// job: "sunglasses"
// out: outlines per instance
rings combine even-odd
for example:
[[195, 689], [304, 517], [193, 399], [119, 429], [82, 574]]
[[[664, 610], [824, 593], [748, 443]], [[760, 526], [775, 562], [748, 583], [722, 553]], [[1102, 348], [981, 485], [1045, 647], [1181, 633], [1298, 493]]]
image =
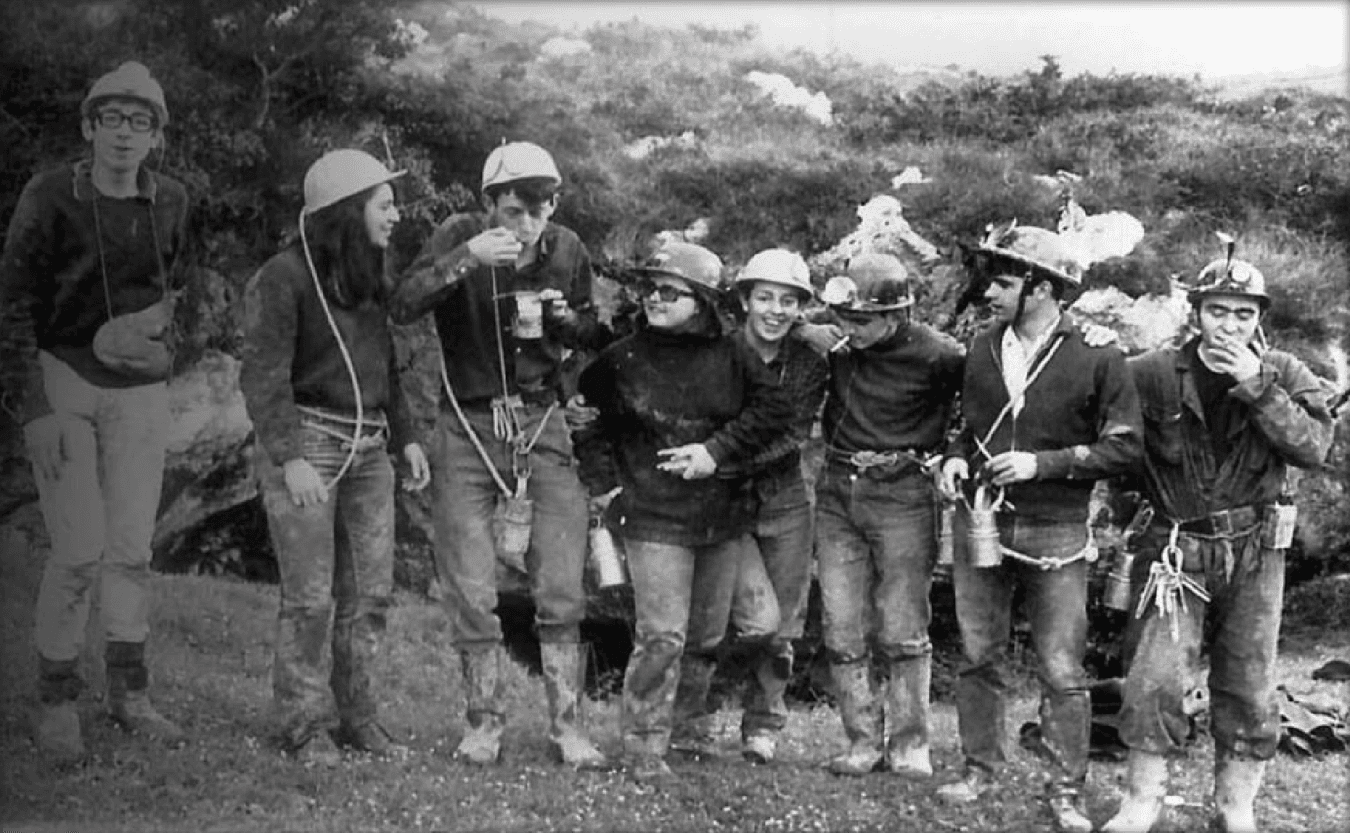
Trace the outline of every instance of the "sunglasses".
[[673, 303], [684, 297], [697, 297], [694, 292], [665, 284], [658, 284], [648, 281], [641, 281], [633, 285], [638, 298], [646, 299], [655, 294], [662, 303]]
[[95, 119], [100, 126], [109, 129], [117, 129], [125, 122], [129, 123], [133, 132], [142, 133], [148, 132], [155, 128], [156, 124], [155, 120], [152, 116], [142, 113], [135, 113], [129, 114], [116, 110], [109, 109], [98, 112]]

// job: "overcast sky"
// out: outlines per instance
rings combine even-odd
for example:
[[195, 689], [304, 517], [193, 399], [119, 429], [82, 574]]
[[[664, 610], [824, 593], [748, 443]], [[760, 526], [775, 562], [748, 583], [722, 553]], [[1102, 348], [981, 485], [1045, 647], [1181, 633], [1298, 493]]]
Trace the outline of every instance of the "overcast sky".
[[1265, 2], [980, 2], [652, 2], [646, 3], [485, 0], [472, 4], [511, 22], [532, 19], [583, 29], [598, 22], [638, 19], [656, 25], [682, 26], [691, 22], [730, 28], [754, 22], [767, 44], [845, 50], [862, 59], [903, 65], [960, 65], [989, 75], [1038, 68], [1040, 54], [1056, 54], [1066, 74], [1125, 72], [1218, 76], [1346, 65], [1350, 4], [1347, 0], [1297, 3]]

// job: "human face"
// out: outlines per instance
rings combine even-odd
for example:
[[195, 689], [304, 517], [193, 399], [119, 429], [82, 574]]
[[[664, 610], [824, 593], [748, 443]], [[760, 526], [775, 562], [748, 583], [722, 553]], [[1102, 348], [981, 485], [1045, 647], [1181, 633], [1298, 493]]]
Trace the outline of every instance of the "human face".
[[1015, 323], [1019, 310], [1019, 302], [1021, 298], [1025, 279], [1014, 275], [998, 274], [993, 277], [983, 296], [995, 320], [1001, 323], [1010, 324]]
[[386, 248], [394, 227], [400, 219], [400, 213], [395, 203], [392, 188], [389, 183], [383, 183], [374, 189], [363, 210], [365, 225], [372, 244], [380, 248]]
[[[694, 293], [683, 279], [666, 275], [655, 275], [648, 279], [650, 287], [642, 299], [648, 325], [656, 329], [675, 330], [687, 324], [697, 315], [699, 307]], [[674, 300], [667, 301], [662, 299], [658, 293], [660, 287], [669, 287], [666, 293], [675, 292]]]
[[746, 298], [747, 320], [747, 333], [753, 338], [767, 344], [776, 344], [786, 336], [801, 310], [802, 299], [799, 291], [783, 285], [759, 280], [753, 284]]
[[541, 204], [531, 207], [514, 193], [508, 192], [498, 195], [492, 205], [491, 213], [495, 224], [511, 231], [522, 245], [528, 248], [537, 243], [556, 207], [556, 196]]
[[1211, 349], [1224, 346], [1244, 346], [1252, 342], [1262, 317], [1261, 305], [1255, 299], [1238, 295], [1216, 295], [1203, 298], [1198, 311], [1198, 320], [1203, 345]]
[[864, 350], [885, 340], [895, 333], [899, 326], [898, 314], [884, 313], [836, 312], [834, 316], [848, 342], [850, 348], [856, 350]]
[[[102, 101], [82, 124], [82, 132], [85, 139], [91, 143], [94, 165], [111, 173], [124, 174], [135, 173], [153, 146], [157, 146], [161, 140], [161, 133], [154, 110], [146, 104], [135, 99], [113, 98]], [[134, 128], [132, 122], [142, 123], [148, 118], [152, 126], [149, 130], [141, 131]], [[121, 114], [120, 124], [115, 127], [104, 126], [102, 119], [112, 121], [115, 117], [111, 114]]]

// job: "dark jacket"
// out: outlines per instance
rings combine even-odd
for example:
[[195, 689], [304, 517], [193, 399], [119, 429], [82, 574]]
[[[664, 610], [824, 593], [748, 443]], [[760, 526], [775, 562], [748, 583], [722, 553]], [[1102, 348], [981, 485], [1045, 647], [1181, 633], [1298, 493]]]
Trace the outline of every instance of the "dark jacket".
[[1016, 418], [1009, 411], [989, 438], [985, 439], [1009, 401], [1002, 369], [1001, 344], [1005, 325], [996, 325], [976, 335], [967, 358], [962, 395], [963, 430], [948, 455], [960, 455], [971, 462], [972, 474], [978, 474], [978, 465], [988, 459], [975, 441], [982, 440], [989, 456], [1012, 450], [1036, 453], [1037, 478], [1008, 487], [1007, 496], [1019, 518], [1055, 522], [1085, 522], [1090, 495], [1096, 480], [1122, 474], [1137, 464], [1143, 450], [1142, 423], [1138, 397], [1121, 353], [1115, 346], [1089, 347], [1071, 316], [1066, 312], [1041, 351], [1032, 360], [1029, 376], [1044, 363], [1044, 368], [1026, 390], [1024, 407]]
[[[98, 328], [113, 316], [140, 311], [162, 299], [166, 284], [175, 289], [182, 286], [189, 263], [187, 232], [188, 195], [181, 183], [142, 167], [138, 175], [138, 196], [122, 199], [99, 195], [91, 180], [91, 163], [83, 161], [44, 172], [30, 180], [21, 194], [9, 226], [0, 272], [0, 363], [11, 408], [22, 424], [50, 412], [37, 353], [45, 349], [67, 363], [86, 381], [103, 388], [121, 388], [144, 384], [144, 379], [124, 376], [102, 365], [93, 355], [92, 343]], [[105, 293], [95, 215], [96, 198], [110, 297]]]
[[[812, 428], [819, 414], [829, 377], [828, 362], [805, 342], [793, 337], [782, 339], [777, 355], [769, 362], [761, 362], [780, 386], [792, 409], [792, 417], [787, 430], [777, 435], [769, 445], [746, 463], [747, 472], [754, 478], [757, 496], [762, 501], [801, 480], [801, 450], [810, 437]], [[743, 330], [739, 329], [731, 336], [753, 356], [757, 356], [746, 340]]]
[[1236, 419], [1228, 421], [1230, 451], [1223, 460], [1216, 459], [1191, 367], [1195, 339], [1182, 348], [1160, 349], [1132, 359], [1128, 363], [1140, 396], [1145, 428], [1146, 454], [1143, 461], [1145, 493], [1157, 511], [1171, 520], [1186, 521], [1238, 506], [1273, 502], [1282, 494], [1288, 467], [1310, 468], [1321, 464], [1331, 445], [1334, 428], [1323, 385], [1298, 359], [1279, 350], [1266, 350], [1261, 357], [1261, 371], [1254, 377], [1234, 386], [1227, 395], [1227, 405], [1237, 410]]
[[902, 449], [930, 451], [939, 449], [945, 437], [956, 396], [960, 389], [965, 356], [958, 342], [922, 324], [912, 322], [885, 341], [864, 349], [832, 354], [830, 358], [831, 378], [822, 421], [822, 433], [828, 446], [843, 452], [868, 451], [884, 452]]
[[601, 414], [596, 421], [576, 434], [575, 443], [582, 481], [594, 496], [622, 486], [612, 511], [619, 517], [624, 537], [688, 546], [715, 544], [747, 532], [757, 511], [747, 478], [719, 476], [691, 481], [657, 470], [659, 449], [703, 442], [723, 473], [743, 468], [755, 455], [790, 428], [791, 404], [762, 361], [744, 345], [722, 334], [714, 325], [702, 334], [675, 334], [644, 328], [606, 348], [582, 374], [579, 391]]
[[[302, 417], [296, 405], [324, 408], [354, 416], [356, 401], [350, 375], [322, 308], [317, 289], [300, 252], [291, 247], [269, 259], [248, 284], [244, 301], [244, 329], [240, 386], [259, 441], [277, 466], [303, 456]], [[390, 427], [390, 446], [396, 450], [415, 440], [409, 407], [399, 382], [387, 312], [373, 299], [351, 309], [343, 309], [329, 300], [329, 307], [355, 367], [365, 412], [382, 411]]]
[[[608, 332], [598, 324], [592, 298], [592, 269], [589, 254], [574, 232], [549, 222], [541, 236], [539, 260], [522, 269], [473, 265], [466, 242], [488, 228], [488, 214], [455, 214], [438, 227], [399, 281], [391, 301], [390, 314], [397, 323], [408, 323], [433, 310], [450, 383], [461, 404], [485, 404], [504, 393], [519, 394], [540, 404], [559, 400], [563, 349], [598, 349], [610, 340]], [[543, 339], [517, 340], [512, 329], [516, 316], [515, 291], [554, 289], [563, 293], [573, 314], [562, 324], [546, 318]]]

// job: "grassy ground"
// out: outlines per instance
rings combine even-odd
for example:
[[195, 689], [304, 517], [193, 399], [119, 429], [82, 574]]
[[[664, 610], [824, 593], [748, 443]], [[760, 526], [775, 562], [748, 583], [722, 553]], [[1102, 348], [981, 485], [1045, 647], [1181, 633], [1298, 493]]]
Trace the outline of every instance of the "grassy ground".
[[[399, 598], [380, 671], [386, 725], [412, 748], [402, 759], [379, 762], [352, 756], [336, 771], [310, 770], [280, 758], [265, 743], [275, 588], [200, 577], [161, 577], [156, 580], [156, 621], [152, 644], [155, 692], [162, 707], [189, 731], [191, 744], [171, 752], [123, 735], [101, 717], [97, 640], [90, 641], [86, 674], [92, 683], [81, 704], [91, 758], [80, 766], [59, 767], [38, 756], [28, 737], [32, 695], [31, 605], [40, 558], [23, 530], [0, 528], [0, 582], [4, 632], [0, 694], [0, 831], [340, 831], [422, 830], [449, 831], [869, 831], [1034, 831], [1051, 829], [1035, 800], [1039, 781], [1031, 760], [1018, 751], [1010, 781], [990, 799], [971, 807], [950, 808], [937, 801], [931, 787], [883, 775], [844, 780], [824, 774], [815, 764], [843, 744], [838, 718], [828, 706], [793, 711], [777, 765], [751, 768], [736, 756], [737, 711], [719, 712], [727, 754], [716, 762], [674, 763], [683, 783], [661, 791], [633, 785], [619, 773], [566, 772], [548, 758], [542, 683], [513, 662], [508, 672], [510, 718], [501, 766], [474, 770], [449, 760], [462, 728], [459, 672], [447, 648], [442, 611], [413, 597]], [[1298, 761], [1282, 756], [1273, 764], [1257, 812], [1269, 832], [1347, 830], [1345, 756]], [[1180, 802], [1163, 831], [1203, 829], [1211, 753], [1203, 743], [1178, 764], [1174, 792]], [[1330, 657], [1350, 653], [1350, 639], [1301, 641], [1285, 652], [1281, 674], [1293, 690], [1346, 698], [1347, 684], [1313, 683], [1309, 671]], [[959, 761], [954, 707], [939, 701], [933, 713], [937, 780], [952, 776]], [[1124, 766], [1093, 763], [1087, 799], [1090, 817], [1102, 822], [1113, 811]], [[587, 702], [587, 716], [603, 749], [619, 750], [617, 702]], [[1029, 686], [1024, 686], [1009, 724], [1012, 730], [1035, 714]]]

